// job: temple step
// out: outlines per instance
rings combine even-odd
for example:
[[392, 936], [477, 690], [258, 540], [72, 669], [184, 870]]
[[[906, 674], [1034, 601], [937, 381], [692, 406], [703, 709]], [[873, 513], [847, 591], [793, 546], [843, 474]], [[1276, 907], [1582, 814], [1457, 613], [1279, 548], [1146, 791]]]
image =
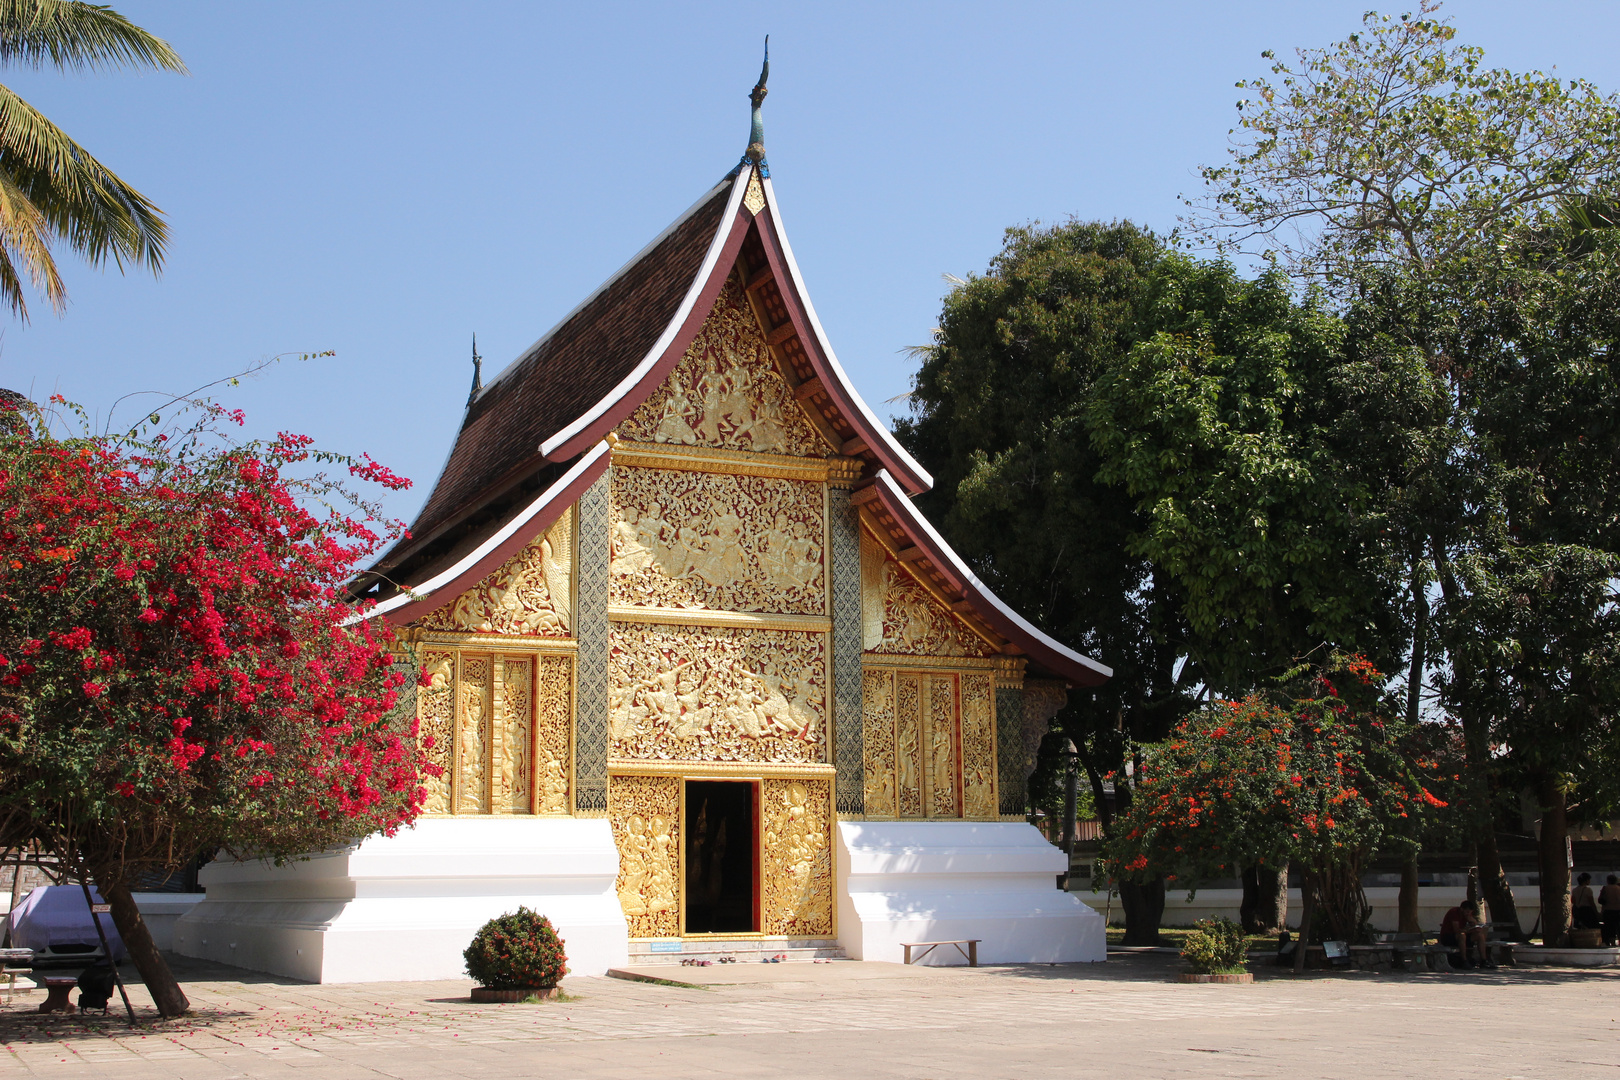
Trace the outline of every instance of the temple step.
[[673, 941], [633, 941], [629, 943], [629, 965], [634, 966], [665, 965], [678, 966], [689, 960], [716, 962], [732, 957], [739, 964], [758, 964], [774, 957], [781, 957], [783, 962], [801, 962], [821, 960], [848, 960], [845, 950], [833, 940], [781, 939], [741, 939], [723, 940], [686, 939]]

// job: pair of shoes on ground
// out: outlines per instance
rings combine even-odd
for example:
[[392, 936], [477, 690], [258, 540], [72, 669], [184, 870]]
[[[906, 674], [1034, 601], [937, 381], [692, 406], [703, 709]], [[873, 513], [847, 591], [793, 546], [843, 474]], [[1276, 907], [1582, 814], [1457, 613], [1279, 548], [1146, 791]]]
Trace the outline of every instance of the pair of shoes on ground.
[[787, 958], [785, 954], [778, 954], [774, 956], [762, 958], [761, 963], [779, 963], [786, 962]]
[[688, 958], [681, 961], [681, 966], [711, 966], [712, 961], [692, 958]]

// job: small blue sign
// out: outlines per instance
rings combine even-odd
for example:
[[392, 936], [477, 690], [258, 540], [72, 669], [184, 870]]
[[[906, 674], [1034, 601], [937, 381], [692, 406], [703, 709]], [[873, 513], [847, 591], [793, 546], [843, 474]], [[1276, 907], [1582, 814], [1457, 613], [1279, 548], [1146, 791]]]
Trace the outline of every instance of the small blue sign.
[[650, 943], [650, 952], [655, 953], [679, 953], [683, 951], [683, 942], [679, 941], [655, 941]]

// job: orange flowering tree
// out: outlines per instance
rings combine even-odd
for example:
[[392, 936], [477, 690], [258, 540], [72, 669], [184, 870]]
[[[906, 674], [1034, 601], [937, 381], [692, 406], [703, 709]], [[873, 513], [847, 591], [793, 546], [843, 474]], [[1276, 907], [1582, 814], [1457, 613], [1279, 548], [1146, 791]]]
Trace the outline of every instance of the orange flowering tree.
[[139, 873], [172, 868], [216, 848], [278, 860], [402, 826], [418, 814], [424, 797], [414, 711], [399, 695], [413, 684], [408, 665], [396, 664], [387, 627], [355, 619], [360, 612], [341, 591], [359, 563], [395, 531], [358, 492], [360, 483], [407, 484], [371, 460], [318, 455], [304, 437], [283, 434], [273, 441], [236, 446], [221, 437], [214, 422], [241, 417], [212, 408], [192, 430], [58, 438], [45, 413], [13, 396], [0, 402], [0, 847], [30, 846], [54, 854], [71, 874], [100, 886], [113, 918], [162, 1013], [182, 1013], [188, 1006], [140, 919], [129, 885]]
[[1206, 879], [1235, 876], [1246, 865], [1289, 865], [1303, 876], [1306, 920], [1316, 910], [1335, 939], [1358, 939], [1369, 912], [1360, 878], [1369, 858], [1382, 847], [1409, 844], [1426, 814], [1445, 805], [1429, 791], [1402, 751], [1399, 727], [1354, 693], [1341, 696], [1339, 684], [1365, 695], [1378, 677], [1363, 661], [1352, 661], [1338, 672], [1312, 680], [1313, 695], [1278, 705], [1254, 697], [1217, 703], [1193, 713], [1147, 756], [1135, 778], [1135, 795], [1105, 853], [1116, 875], [1128, 880], [1164, 874], [1191, 888]]

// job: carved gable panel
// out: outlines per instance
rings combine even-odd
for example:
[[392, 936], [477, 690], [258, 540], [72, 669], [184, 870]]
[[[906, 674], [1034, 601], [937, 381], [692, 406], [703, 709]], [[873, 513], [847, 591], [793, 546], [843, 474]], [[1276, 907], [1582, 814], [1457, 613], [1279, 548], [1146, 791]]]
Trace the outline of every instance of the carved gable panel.
[[825, 761], [826, 669], [825, 634], [767, 630], [616, 623], [611, 630], [610, 756], [617, 759], [808, 763]]
[[797, 480], [614, 465], [612, 472], [613, 525], [612, 602], [623, 605], [818, 615], [826, 613], [823, 493], [820, 484]]
[[619, 438], [634, 442], [708, 447], [805, 457], [825, 457], [834, 451], [807, 420], [775, 363], [742, 289], [734, 278], [728, 278], [702, 328], [666, 381], [618, 429]]
[[546, 533], [453, 602], [418, 620], [414, 625], [426, 629], [536, 636], [567, 637], [572, 619], [573, 512], [571, 507]]
[[892, 557], [873, 537], [862, 532], [862, 573], [863, 643], [866, 652], [941, 657], [984, 657], [997, 655], [996, 650], [971, 630], [913, 577], [906, 565]]

